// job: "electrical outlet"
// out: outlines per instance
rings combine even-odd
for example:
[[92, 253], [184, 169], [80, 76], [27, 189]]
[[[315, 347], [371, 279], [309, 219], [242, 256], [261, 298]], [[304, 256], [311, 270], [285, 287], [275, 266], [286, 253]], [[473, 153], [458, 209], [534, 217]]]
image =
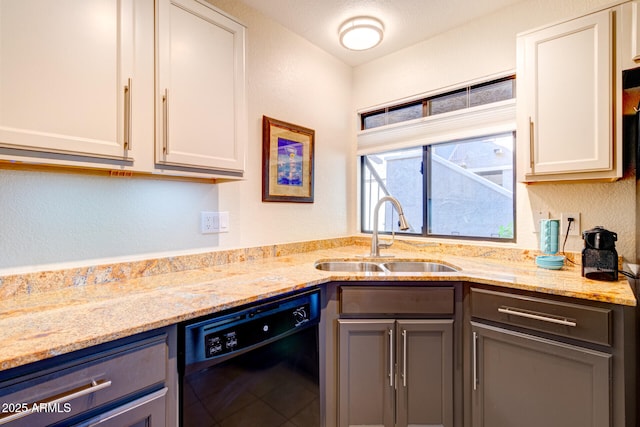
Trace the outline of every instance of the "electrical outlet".
[[201, 214], [201, 233], [206, 234], [215, 233], [220, 231], [220, 220], [218, 212], [207, 212], [203, 211]]
[[[560, 232], [560, 236], [563, 237], [567, 234], [567, 228], [568, 230], [568, 236], [580, 236], [581, 234], [580, 213], [573, 213], [562, 213], [561, 216]], [[573, 218], [570, 226], [569, 223], [568, 218]]]

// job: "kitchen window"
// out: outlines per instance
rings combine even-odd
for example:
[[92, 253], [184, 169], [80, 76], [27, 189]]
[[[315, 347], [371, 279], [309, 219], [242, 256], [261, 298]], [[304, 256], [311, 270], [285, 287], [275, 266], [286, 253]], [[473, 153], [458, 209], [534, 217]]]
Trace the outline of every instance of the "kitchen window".
[[[358, 153], [361, 159], [361, 232], [373, 232], [374, 206], [382, 196], [391, 195], [399, 200], [410, 226], [409, 230], [401, 232], [398, 227], [398, 215], [389, 203], [384, 204], [379, 211], [377, 229], [383, 233], [396, 233], [428, 237], [457, 238], [499, 241], [515, 241], [515, 100], [509, 88], [513, 86], [514, 77], [508, 77], [429, 97], [429, 103], [408, 103], [387, 107], [375, 114], [359, 113], [371, 127], [361, 131], [358, 136]], [[383, 125], [375, 126], [369, 119], [376, 117]], [[404, 121], [397, 117], [407, 117]]]

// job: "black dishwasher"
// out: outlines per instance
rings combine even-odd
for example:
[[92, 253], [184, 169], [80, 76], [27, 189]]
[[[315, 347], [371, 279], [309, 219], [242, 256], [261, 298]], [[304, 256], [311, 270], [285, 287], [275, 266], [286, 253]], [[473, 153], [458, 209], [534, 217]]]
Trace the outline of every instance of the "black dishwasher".
[[289, 426], [312, 427], [320, 425], [319, 391], [318, 327], [320, 316], [320, 290], [314, 289], [295, 293], [186, 322], [179, 326], [180, 409], [180, 425], [184, 427], [197, 426], [240, 426], [263, 427]]

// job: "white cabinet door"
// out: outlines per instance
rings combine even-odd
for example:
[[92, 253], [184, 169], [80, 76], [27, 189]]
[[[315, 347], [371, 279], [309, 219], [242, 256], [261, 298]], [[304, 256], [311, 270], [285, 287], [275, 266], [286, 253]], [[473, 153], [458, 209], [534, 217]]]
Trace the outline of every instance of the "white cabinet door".
[[529, 160], [520, 164], [521, 173], [525, 173], [524, 181], [535, 180], [535, 176], [543, 176], [551, 174], [577, 174], [588, 172], [610, 171], [614, 169], [614, 79], [613, 12], [605, 10], [518, 37], [518, 135], [520, 156]]
[[121, 159], [127, 156], [125, 144], [130, 124], [129, 94], [127, 87], [132, 76], [133, 60], [133, 35], [134, 29], [133, 0], [19, 0], [0, 0], [0, 131], [0, 148]]
[[156, 107], [156, 162], [159, 168], [166, 166], [200, 169], [232, 174], [241, 174], [244, 169], [244, 165], [247, 125], [245, 99], [244, 26], [221, 14], [207, 5], [195, 0], [156, 0], [157, 70]]

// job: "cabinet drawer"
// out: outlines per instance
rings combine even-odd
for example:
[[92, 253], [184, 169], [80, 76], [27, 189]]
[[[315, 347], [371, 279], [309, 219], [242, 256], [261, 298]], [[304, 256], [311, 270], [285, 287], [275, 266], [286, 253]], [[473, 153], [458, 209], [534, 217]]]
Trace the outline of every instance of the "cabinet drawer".
[[454, 289], [450, 287], [419, 287], [355, 286], [346, 286], [341, 288], [341, 305], [340, 309], [342, 314], [429, 314], [452, 315], [454, 311]]
[[471, 313], [472, 317], [494, 321], [566, 337], [609, 346], [612, 344], [612, 310], [579, 304], [575, 304], [479, 289], [471, 288]]
[[[13, 383], [5, 387], [0, 384], [0, 401], [3, 411], [0, 415], [0, 423], [12, 426], [24, 426], [47, 425], [82, 413], [86, 411], [128, 396], [134, 396], [139, 391], [162, 385], [166, 378], [166, 336], [162, 335], [135, 343], [119, 347], [94, 356], [85, 358], [77, 363], [68, 365], [58, 370], [49, 370], [39, 376], [35, 375], [24, 381]], [[6, 411], [16, 411], [24, 416], [18, 417]]]

